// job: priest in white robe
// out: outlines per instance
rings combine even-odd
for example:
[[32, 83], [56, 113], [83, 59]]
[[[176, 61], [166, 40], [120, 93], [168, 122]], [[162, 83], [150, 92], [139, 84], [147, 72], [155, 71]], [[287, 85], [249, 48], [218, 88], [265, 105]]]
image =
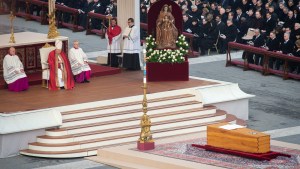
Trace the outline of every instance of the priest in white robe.
[[117, 25], [117, 19], [112, 17], [110, 26], [109, 26], [105, 35], [106, 38], [108, 43], [107, 45], [108, 57], [107, 64], [112, 67], [119, 67], [119, 64], [117, 55], [120, 55], [121, 53], [120, 45], [121, 41], [121, 36], [122, 30], [121, 32], [121, 27]]
[[89, 65], [88, 64], [88, 60], [86, 55], [83, 50], [79, 47], [79, 41], [77, 40], [76, 39], [73, 43], [73, 49], [72, 47], [69, 51], [69, 58], [73, 75], [75, 76], [75, 81], [78, 83], [89, 83], [89, 80], [91, 76], [91, 69]]
[[3, 69], [4, 79], [5, 81], [8, 85], [8, 90], [12, 91], [17, 92], [23, 91], [28, 89], [29, 85], [28, 84], [28, 79], [24, 71], [24, 68], [22, 63], [19, 58], [15, 53], [15, 48], [13, 47], [12, 46], [9, 50], [9, 54], [8, 54], [4, 57], [3, 64]]
[[134, 20], [133, 18], [129, 18], [128, 21], [128, 25], [123, 32], [124, 47], [123, 48], [123, 67], [127, 69], [128, 70], [140, 70], [140, 61], [139, 57], [140, 49], [140, 36], [138, 27], [134, 25]]

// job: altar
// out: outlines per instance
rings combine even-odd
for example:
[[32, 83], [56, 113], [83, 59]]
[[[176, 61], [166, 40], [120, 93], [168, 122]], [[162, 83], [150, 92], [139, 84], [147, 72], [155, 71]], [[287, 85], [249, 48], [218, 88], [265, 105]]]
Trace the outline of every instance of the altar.
[[24, 66], [24, 71], [25, 69], [26, 73], [35, 72], [38, 70], [41, 70], [41, 66], [39, 50], [41, 48], [47, 43], [53, 45], [54, 47], [54, 43], [56, 39], [62, 40], [63, 44], [63, 49], [66, 53], [67, 55], [68, 47], [68, 37], [62, 36], [58, 36], [58, 37], [54, 39], [49, 39], [47, 38], [47, 34], [31, 32], [20, 32], [18, 33], [14, 33], [16, 43], [9, 43], [9, 41], [11, 34], [6, 34], [0, 35], [0, 40], [1, 38], [0, 45], [0, 76], [2, 76], [3, 68], [3, 60], [5, 56], [8, 52], [8, 48], [11, 47], [15, 47], [16, 49], [16, 54], [18, 55]]

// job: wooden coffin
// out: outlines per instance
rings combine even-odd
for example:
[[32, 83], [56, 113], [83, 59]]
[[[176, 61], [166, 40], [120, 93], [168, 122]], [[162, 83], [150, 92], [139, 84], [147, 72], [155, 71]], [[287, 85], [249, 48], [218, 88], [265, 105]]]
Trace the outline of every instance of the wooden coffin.
[[257, 131], [247, 128], [241, 128], [230, 130], [224, 129], [219, 127], [229, 124], [227, 123], [218, 123], [220, 124], [215, 124], [207, 126], [207, 145], [227, 149], [234, 150], [251, 153], [266, 153], [270, 151], [270, 135]]

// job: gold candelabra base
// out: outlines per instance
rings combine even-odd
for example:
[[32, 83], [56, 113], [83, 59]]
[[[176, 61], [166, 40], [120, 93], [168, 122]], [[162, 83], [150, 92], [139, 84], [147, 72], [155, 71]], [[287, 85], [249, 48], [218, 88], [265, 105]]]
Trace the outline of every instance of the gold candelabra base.
[[147, 100], [146, 96], [147, 90], [147, 86], [145, 82], [143, 87], [142, 87], [144, 90], [144, 95], [142, 104], [143, 106], [143, 112], [144, 114], [142, 115], [140, 124], [141, 126], [141, 130], [140, 137], [137, 142], [137, 148], [140, 150], [149, 150], [154, 149], [155, 142], [154, 141], [152, 137], [152, 134], [150, 129], [151, 127], [151, 122], [150, 118], [147, 114]]
[[12, 32], [9, 43], [15, 43], [15, 41], [14, 34]]

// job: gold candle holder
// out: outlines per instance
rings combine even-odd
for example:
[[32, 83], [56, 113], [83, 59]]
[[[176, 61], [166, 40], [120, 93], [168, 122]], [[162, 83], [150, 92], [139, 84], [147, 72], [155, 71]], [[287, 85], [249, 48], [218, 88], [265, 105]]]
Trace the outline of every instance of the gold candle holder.
[[55, 10], [54, 10], [50, 13], [52, 14], [47, 15], [49, 16], [49, 26], [48, 39], [53, 39], [59, 36], [59, 32], [57, 30], [55, 16]]
[[48, 0], [48, 10], [49, 24], [49, 28], [48, 37], [49, 39], [53, 39], [59, 36], [59, 31], [58, 33], [56, 25], [55, 12], [55, 1], [57, 0]]
[[140, 150], [150, 150], [155, 148], [154, 143], [154, 141], [152, 137], [151, 126], [151, 122], [150, 118], [147, 114], [147, 96], [146, 98], [147, 90], [147, 81], [146, 77], [147, 73], [146, 66], [146, 49], [143, 50], [144, 56], [144, 66], [143, 87], [142, 85], [143, 91], [143, 100], [142, 104], [143, 108], [143, 115], [142, 115], [140, 124], [141, 128], [140, 137], [137, 142], [137, 148]]
[[11, 10], [9, 18], [10, 20], [10, 28], [11, 34], [9, 43], [15, 43], [14, 30], [13, 21], [15, 18], [15, 17], [12, 11]]

